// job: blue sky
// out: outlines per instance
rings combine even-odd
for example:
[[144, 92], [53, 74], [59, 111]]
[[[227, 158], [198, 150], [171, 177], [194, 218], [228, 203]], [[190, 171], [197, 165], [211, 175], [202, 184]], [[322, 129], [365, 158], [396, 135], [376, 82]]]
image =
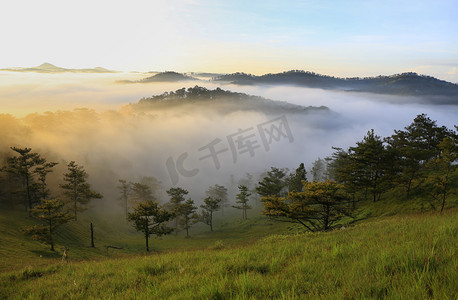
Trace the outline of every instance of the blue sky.
[[32, 66], [47, 62], [66, 67], [87, 67], [102, 66], [113, 69], [146, 71], [157, 70], [228, 72], [240, 71], [258, 74], [296, 69], [302, 69], [338, 76], [366, 76], [414, 71], [458, 83], [458, 1], [285, 1], [228, 1], [190, 0], [148, 1], [144, 0], [124, 1], [72, 1], [44, 0], [40, 1], [11, 1], [7, 4], [1, 4], [0, 32], [2, 37], [2, 46], [0, 50], [0, 67]]

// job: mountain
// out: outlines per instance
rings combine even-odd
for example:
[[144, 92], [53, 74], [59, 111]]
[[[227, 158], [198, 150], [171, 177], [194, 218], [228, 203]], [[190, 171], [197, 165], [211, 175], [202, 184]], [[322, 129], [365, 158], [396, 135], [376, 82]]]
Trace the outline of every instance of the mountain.
[[159, 73], [141, 80], [139, 82], [143, 83], [154, 82], [174, 82], [183, 81], [194, 80], [198, 80], [198, 79], [179, 73], [171, 71], [169, 71], [165, 72]]
[[316, 88], [357, 92], [364, 92], [382, 94], [412, 96], [435, 96], [452, 97], [451, 102], [458, 104], [458, 85], [438, 79], [433, 77], [410, 72], [388, 76], [383, 76], [360, 78], [341, 78], [318, 74], [311, 72], [294, 70], [275, 74], [267, 74], [259, 76], [243, 73], [236, 73], [220, 76], [213, 79], [214, 81], [223, 82], [229, 82], [233, 84], [246, 85], [266, 84], [270, 85], [285, 84]]
[[330, 112], [329, 108], [322, 106], [318, 107], [310, 106], [306, 107], [281, 101], [276, 101], [257, 96], [247, 95], [248, 94], [234, 92], [217, 88], [213, 90], [198, 86], [186, 89], [182, 88], [177, 90], [146, 98], [140, 99], [138, 103], [131, 105], [137, 109], [156, 109], [182, 107], [186, 105], [190, 110], [193, 107], [200, 108], [199, 104], [204, 105], [204, 109], [213, 109], [223, 112], [239, 111], [248, 110], [260, 111], [268, 113], [300, 113], [316, 111], [325, 112]]
[[117, 72], [100, 67], [91, 68], [77, 69], [68, 69], [56, 66], [52, 64], [48, 63], [44, 63], [36, 67], [24, 68], [14, 68], [0, 69], [0, 71], [22, 72], [26, 72], [49, 73], [64, 73], [68, 72], [73, 73], [112, 73]]
[[115, 82], [119, 83], [141, 83], [162, 82], [171, 82], [192, 81], [199, 81], [199, 79], [184, 74], [171, 71], [168, 71], [164, 72], [158, 73], [152, 76], [139, 80], [134, 81], [128, 80], [121, 80]]

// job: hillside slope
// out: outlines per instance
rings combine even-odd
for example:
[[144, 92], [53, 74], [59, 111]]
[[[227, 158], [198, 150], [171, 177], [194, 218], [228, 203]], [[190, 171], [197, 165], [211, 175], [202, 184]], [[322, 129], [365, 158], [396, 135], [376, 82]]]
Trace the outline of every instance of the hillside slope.
[[32, 268], [1, 275], [0, 297], [37, 299], [48, 298], [65, 298], [86, 299], [90, 298], [133, 299], [173, 299], [194, 298], [203, 299], [252, 298], [351, 299], [355, 298], [456, 299], [456, 270], [457, 266], [456, 247], [458, 225], [456, 221], [457, 213], [456, 208], [443, 214], [422, 214], [390, 217], [374, 220], [341, 230], [324, 233], [312, 233], [289, 235], [273, 235], [263, 239], [252, 245], [239, 247], [226, 247], [222, 244], [203, 250], [177, 252], [94, 262], [74, 263]]

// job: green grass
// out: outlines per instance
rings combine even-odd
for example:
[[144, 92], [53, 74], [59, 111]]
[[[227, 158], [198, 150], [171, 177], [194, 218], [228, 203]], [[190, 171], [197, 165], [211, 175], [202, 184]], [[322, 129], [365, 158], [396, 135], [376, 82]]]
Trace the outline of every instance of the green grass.
[[[456, 209], [449, 209], [444, 214], [430, 213], [384, 217], [366, 221], [344, 229], [323, 233], [301, 233], [275, 234], [261, 239], [251, 244], [234, 243], [231, 239], [219, 242], [210, 239], [199, 242], [201, 247], [210, 242], [212, 246], [197, 250], [192, 247], [178, 251], [139, 255], [123, 258], [113, 258], [101, 260], [28, 267], [21, 270], [6, 272], [0, 275], [0, 298], [25, 299], [69, 298], [74, 299], [222, 299], [230, 298], [249, 299], [281, 298], [286, 299], [358, 299], [362, 298], [425, 299], [457, 299], [457, 237], [458, 227]], [[253, 219], [253, 223], [237, 224], [240, 229], [246, 226], [244, 239], [255, 235], [256, 227], [262, 228], [261, 232], [268, 232], [265, 226], [276, 227], [276, 225], [258, 224]], [[221, 236], [231, 232], [229, 224], [220, 224]]]
[[[57, 229], [55, 252], [51, 252], [48, 246], [32, 240], [31, 238], [23, 235], [21, 229], [37, 222], [22, 211], [6, 210], [0, 210], [0, 272], [11, 271], [31, 267], [45, 266], [61, 261], [63, 247], [69, 248], [68, 259], [73, 262], [78, 261], [106, 259], [110, 257], [123, 257], [131, 255], [145, 254], [145, 241], [143, 235], [139, 233], [120, 215], [99, 214], [94, 212], [86, 212], [79, 215], [78, 222], [72, 221]], [[223, 217], [218, 214], [215, 218], [215, 231], [210, 232], [209, 227], [201, 223], [195, 224], [190, 230], [191, 237], [186, 239], [183, 232], [173, 235], [150, 239], [150, 248], [155, 253], [167, 251], [179, 251], [205, 248], [214, 245], [216, 241], [221, 241], [226, 245], [238, 245], [251, 243], [265, 236], [299, 228], [288, 224], [280, 224], [274, 223], [263, 217], [258, 212], [246, 221], [241, 220], [238, 214], [227, 214]], [[93, 221], [95, 232], [95, 248], [90, 248], [90, 225]], [[108, 249], [108, 256], [106, 246], [117, 246], [122, 249]]]

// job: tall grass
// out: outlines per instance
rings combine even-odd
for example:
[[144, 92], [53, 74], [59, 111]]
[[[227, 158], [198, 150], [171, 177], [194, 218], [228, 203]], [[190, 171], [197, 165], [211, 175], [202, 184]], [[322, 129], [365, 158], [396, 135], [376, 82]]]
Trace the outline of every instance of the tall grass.
[[0, 298], [25, 299], [69, 298], [78, 299], [222, 299], [230, 298], [247, 299], [296, 299], [358, 299], [362, 298], [427, 299], [457, 299], [457, 231], [456, 210], [450, 210], [442, 215], [429, 213], [416, 215], [395, 216], [369, 221], [341, 230], [323, 233], [279, 234], [264, 238], [251, 245], [239, 246], [226, 246], [223, 241], [201, 250], [190, 250], [92, 262], [71, 263], [32, 268], [1, 274]]

